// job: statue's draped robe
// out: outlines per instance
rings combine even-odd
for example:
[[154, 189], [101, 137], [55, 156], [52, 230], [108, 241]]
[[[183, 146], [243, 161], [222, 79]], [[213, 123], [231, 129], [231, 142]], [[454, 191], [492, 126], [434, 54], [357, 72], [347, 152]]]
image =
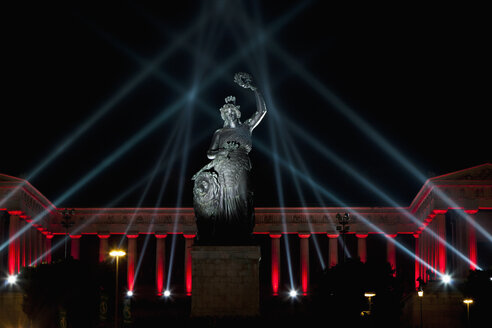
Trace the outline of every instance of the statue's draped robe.
[[252, 150], [251, 133], [249, 125], [240, 125], [234, 128], [223, 128], [218, 131], [219, 148], [232, 149], [225, 154], [220, 153], [208, 164], [199, 171], [193, 178], [195, 182], [194, 190], [194, 206], [197, 223], [199, 241], [204, 242], [222, 241], [239, 242], [249, 238], [254, 226], [254, 218], [253, 195], [249, 185], [249, 173], [251, 169], [251, 165], [248, 154]]

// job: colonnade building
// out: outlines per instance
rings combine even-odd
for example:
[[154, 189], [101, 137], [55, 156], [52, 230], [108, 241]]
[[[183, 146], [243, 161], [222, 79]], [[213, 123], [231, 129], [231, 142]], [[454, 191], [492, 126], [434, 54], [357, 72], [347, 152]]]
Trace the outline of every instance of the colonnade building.
[[[426, 182], [408, 207], [360, 207], [256, 208], [255, 238], [262, 247], [260, 270], [261, 281], [268, 281], [268, 291], [274, 295], [284, 291], [289, 279], [289, 262], [296, 286], [306, 294], [311, 291], [310, 278], [315, 273], [337, 265], [344, 256], [358, 256], [362, 262], [375, 258], [383, 258], [392, 266], [396, 275], [405, 275], [413, 282], [419, 277], [426, 281], [447, 273], [457, 278], [465, 277], [469, 270], [492, 268], [492, 164], [488, 163], [474, 167], [432, 178]], [[197, 235], [193, 208], [74, 208], [70, 227], [64, 224], [64, 210], [55, 206], [26, 180], [0, 174], [0, 270], [6, 274], [17, 274], [23, 267], [52, 262], [57, 257], [62, 258], [66, 239], [68, 252], [75, 259], [103, 262], [108, 259], [110, 248], [121, 243], [126, 251], [126, 281], [128, 290], [138, 289], [145, 280], [159, 295], [167, 288], [178, 288], [190, 296], [193, 290], [191, 248]], [[349, 223], [350, 229], [342, 239], [336, 215], [348, 213], [353, 220]]]

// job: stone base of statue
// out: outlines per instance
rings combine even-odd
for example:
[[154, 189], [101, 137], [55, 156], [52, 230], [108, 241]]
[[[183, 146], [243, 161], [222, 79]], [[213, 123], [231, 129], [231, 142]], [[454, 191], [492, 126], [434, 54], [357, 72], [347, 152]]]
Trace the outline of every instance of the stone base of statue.
[[192, 263], [192, 274], [193, 288], [191, 310], [191, 316], [198, 317], [255, 316], [259, 315], [259, 263], [261, 255], [260, 246], [235, 246], [199, 245], [193, 247], [191, 251]]

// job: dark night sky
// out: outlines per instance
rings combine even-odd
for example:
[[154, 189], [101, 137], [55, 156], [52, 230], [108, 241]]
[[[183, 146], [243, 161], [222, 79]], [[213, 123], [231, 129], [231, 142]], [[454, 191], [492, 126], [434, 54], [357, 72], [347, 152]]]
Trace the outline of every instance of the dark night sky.
[[[476, 7], [355, 7], [328, 6], [326, 1], [314, 1], [303, 6], [299, 1], [167, 1], [162, 4], [100, 1], [95, 4], [42, 4], [4, 7], [2, 11], [2, 134], [0, 172], [19, 177], [30, 177], [29, 181], [57, 206], [90, 207], [137, 207], [146, 183], [116, 203], [111, 203], [117, 196], [146, 177], [156, 164], [166, 142], [172, 141], [164, 163], [171, 163], [172, 154], [185, 155], [170, 165], [169, 181], [162, 200], [156, 203], [166, 169], [159, 170], [141, 206], [177, 206], [180, 174], [185, 167], [182, 206], [192, 206], [191, 176], [207, 162], [206, 153], [213, 131], [222, 125], [218, 110], [228, 95], [236, 95], [244, 118], [254, 113], [253, 94], [233, 84], [232, 77], [237, 70], [251, 72], [266, 97], [270, 112], [254, 132], [252, 157], [256, 206], [279, 206], [271, 133], [304, 159], [307, 169], [294, 165], [349, 205], [386, 206], [390, 205], [368, 190], [332, 161], [322, 156], [313, 143], [294, 132], [299, 129], [337, 155], [404, 207], [410, 203], [422, 184], [312, 86], [314, 81], [338, 97], [361, 119], [376, 131], [428, 178], [491, 161], [490, 113], [490, 25], [484, 9]], [[280, 164], [285, 206], [320, 205], [310, 186], [301, 182], [305, 205], [301, 201], [290, 172]], [[124, 145], [142, 130], [147, 134], [69, 196], [64, 194]], [[108, 110], [36, 175], [32, 175], [42, 162], [103, 108]], [[163, 52], [169, 55], [112, 106], [103, 107]], [[189, 94], [196, 89], [195, 96], [152, 130], [147, 127], [182, 98], [182, 94], [163, 80], [172, 82]], [[216, 109], [213, 115], [206, 114], [198, 102]], [[191, 127], [188, 148], [184, 121]], [[282, 19], [297, 7], [302, 7], [287, 20]], [[296, 61], [296, 67], [282, 59], [286, 56]], [[274, 115], [295, 123], [294, 129]], [[176, 126], [181, 137], [170, 138]], [[336, 205], [332, 200], [325, 198], [326, 206]], [[194, 28], [202, 18], [206, 21], [198, 29]], [[281, 148], [278, 155], [287, 160], [286, 154]], [[247, 48], [253, 39], [257, 46]], [[284, 56], [274, 50], [281, 48]]]

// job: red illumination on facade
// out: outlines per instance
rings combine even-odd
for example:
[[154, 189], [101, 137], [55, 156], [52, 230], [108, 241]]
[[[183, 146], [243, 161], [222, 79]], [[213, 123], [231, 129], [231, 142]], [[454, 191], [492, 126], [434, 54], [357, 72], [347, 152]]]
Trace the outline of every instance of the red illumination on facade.
[[281, 234], [270, 234], [271, 242], [271, 275], [272, 293], [274, 296], [278, 295], [280, 278], [280, 242]]
[[191, 249], [193, 244], [193, 240], [196, 235], [194, 234], [184, 234], [185, 242], [185, 284], [186, 294], [191, 297], [192, 289], [192, 266]]
[[[419, 240], [420, 234], [418, 233], [413, 234], [413, 235], [415, 239], [415, 279], [421, 278], [420, 271], [420, 265], [421, 265], [418, 259], [419, 259], [420, 250], [419, 247]], [[417, 289], [419, 286], [419, 284], [416, 279], [415, 283]]]
[[470, 270], [476, 270], [477, 254], [477, 248], [476, 231], [475, 227], [471, 225], [468, 226], [469, 232], [469, 252], [470, 266]]
[[136, 252], [137, 250], [136, 239], [138, 236], [138, 234], [127, 234], [128, 242], [127, 265], [127, 286], [129, 291], [134, 291], [135, 269]]
[[310, 234], [299, 234], [300, 242], [300, 250], [301, 280], [301, 284], [303, 295], [307, 295], [308, 291], [309, 281], [309, 240]]
[[165, 271], [165, 239], [168, 234], [155, 234], [156, 239], [156, 285], [157, 293], [160, 297], [162, 295], [164, 287]]

